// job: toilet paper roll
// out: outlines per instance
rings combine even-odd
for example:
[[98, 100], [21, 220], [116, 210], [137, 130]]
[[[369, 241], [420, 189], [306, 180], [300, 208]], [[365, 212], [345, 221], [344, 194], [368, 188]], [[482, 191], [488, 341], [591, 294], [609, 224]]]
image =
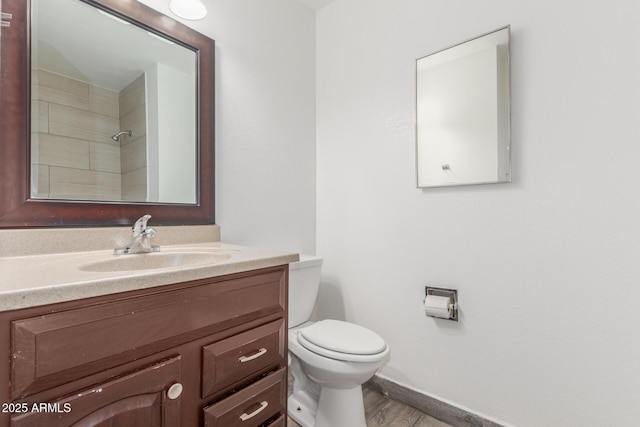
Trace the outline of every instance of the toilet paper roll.
[[432, 295], [428, 295], [424, 301], [424, 306], [425, 314], [429, 316], [448, 319], [451, 317], [450, 300], [448, 297]]

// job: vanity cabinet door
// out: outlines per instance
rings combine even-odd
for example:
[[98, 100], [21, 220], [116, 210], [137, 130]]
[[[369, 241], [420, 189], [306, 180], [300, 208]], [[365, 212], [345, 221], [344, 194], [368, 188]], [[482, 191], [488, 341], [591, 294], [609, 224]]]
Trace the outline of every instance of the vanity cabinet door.
[[180, 376], [180, 364], [181, 358], [177, 356], [119, 378], [47, 404], [35, 403], [28, 404], [31, 412], [11, 417], [11, 427], [70, 427], [91, 427], [132, 426], [157, 427], [174, 427], [180, 425], [180, 397], [181, 391]]

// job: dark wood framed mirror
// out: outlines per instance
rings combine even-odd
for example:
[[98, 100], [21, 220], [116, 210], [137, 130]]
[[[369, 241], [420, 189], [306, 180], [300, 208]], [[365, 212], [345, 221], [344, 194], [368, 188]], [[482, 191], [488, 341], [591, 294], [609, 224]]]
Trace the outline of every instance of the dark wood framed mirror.
[[[214, 171], [214, 66], [215, 46], [213, 40], [135, 0], [77, 0], [83, 4], [104, 12], [126, 24], [137, 27], [151, 36], [192, 51], [196, 60], [193, 132], [195, 143], [193, 203], [180, 201], [160, 202], [151, 197], [131, 201], [114, 199], [102, 200], [82, 196], [69, 198], [52, 195], [41, 197], [34, 193], [34, 181], [39, 178], [32, 171], [34, 153], [31, 146], [33, 129], [32, 120], [32, 33], [32, 0], [0, 0], [2, 12], [11, 15], [9, 27], [3, 27], [0, 36], [0, 91], [2, 101], [0, 105], [0, 228], [67, 227], [129, 225], [143, 214], [151, 214], [155, 225], [215, 224]], [[110, 34], [101, 34], [107, 39]]]

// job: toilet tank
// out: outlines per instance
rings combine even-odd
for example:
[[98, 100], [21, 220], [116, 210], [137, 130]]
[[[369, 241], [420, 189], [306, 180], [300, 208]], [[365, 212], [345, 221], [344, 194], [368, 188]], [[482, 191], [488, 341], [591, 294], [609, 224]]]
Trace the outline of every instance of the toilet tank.
[[316, 300], [319, 288], [321, 267], [323, 261], [321, 257], [300, 254], [300, 261], [289, 264], [289, 292], [288, 296], [289, 322], [289, 328], [302, 324], [310, 319]]

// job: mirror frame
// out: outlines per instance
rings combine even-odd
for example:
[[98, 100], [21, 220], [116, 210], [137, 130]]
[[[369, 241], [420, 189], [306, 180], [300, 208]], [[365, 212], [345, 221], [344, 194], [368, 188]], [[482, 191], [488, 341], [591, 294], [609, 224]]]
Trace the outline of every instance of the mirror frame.
[[197, 74], [198, 92], [198, 116], [196, 133], [198, 145], [198, 172], [197, 201], [195, 205], [124, 202], [95, 202], [37, 199], [31, 198], [30, 136], [31, 108], [30, 104], [31, 88], [30, 55], [31, 33], [31, 0], [0, 0], [3, 12], [12, 14], [10, 27], [2, 28], [0, 39], [0, 91], [2, 98], [0, 105], [0, 228], [73, 227], [131, 225], [137, 218], [145, 214], [152, 214], [154, 225], [190, 225], [215, 223], [214, 146], [215, 131], [214, 98], [215, 42], [211, 39], [179, 22], [135, 0], [80, 0], [85, 3], [108, 12], [147, 30], [167, 38], [195, 52], [198, 60]]

